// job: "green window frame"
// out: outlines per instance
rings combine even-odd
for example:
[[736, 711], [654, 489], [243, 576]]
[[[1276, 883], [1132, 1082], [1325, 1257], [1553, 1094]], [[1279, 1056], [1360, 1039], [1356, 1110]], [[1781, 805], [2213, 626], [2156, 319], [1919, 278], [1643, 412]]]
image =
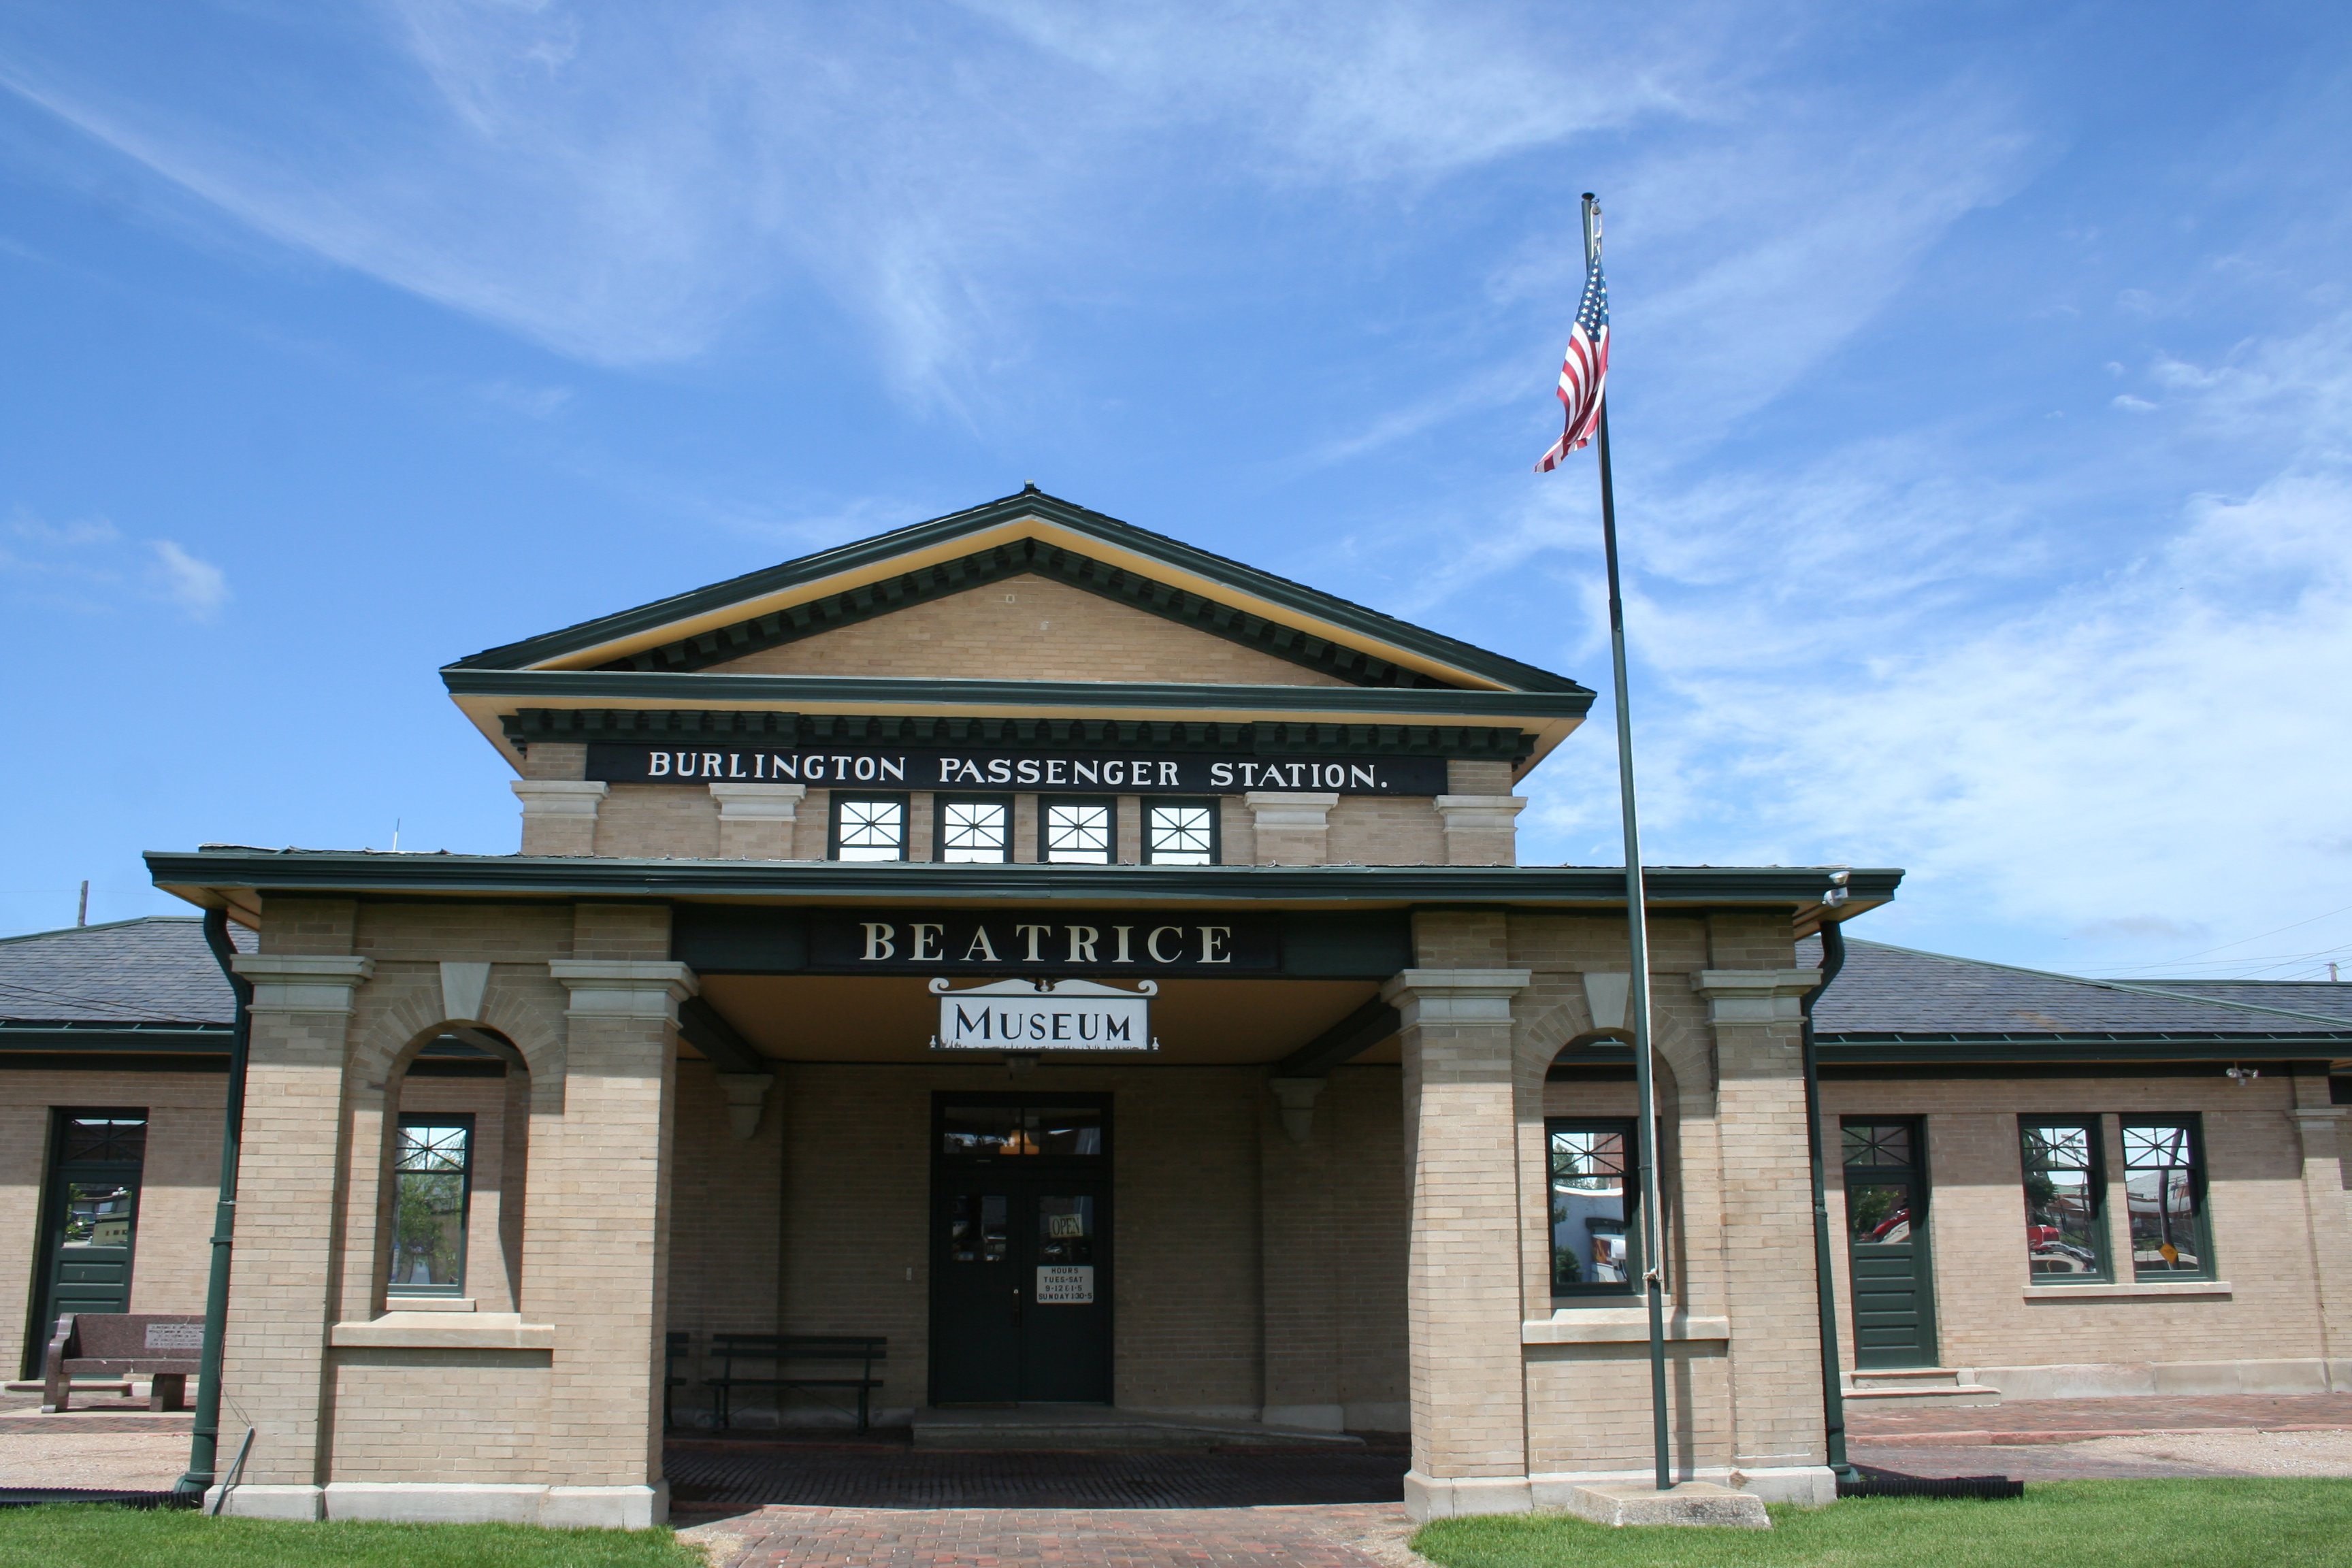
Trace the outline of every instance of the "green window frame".
[[2019, 1120], [2029, 1284], [2039, 1285], [2105, 1283], [2113, 1280], [2101, 1119], [2096, 1116], [2021, 1116]]
[[2165, 1117], [2137, 1116], [2120, 1119], [2134, 1276], [2142, 1280], [2215, 1279], [2208, 1202], [2208, 1178], [2200, 1116], [2189, 1113]]
[[940, 795], [934, 796], [934, 859], [941, 863], [1003, 864], [1012, 862], [1016, 805], [1012, 795]]
[[1039, 862], [1048, 864], [1115, 864], [1118, 853], [1118, 807], [1116, 796], [1041, 795], [1038, 813]]
[[1143, 858], [1146, 864], [1217, 864], [1222, 862], [1221, 803], [1215, 798], [1150, 798], [1143, 803]]
[[1630, 1297], [1638, 1291], [1643, 1271], [1636, 1121], [1633, 1118], [1546, 1119], [1552, 1294], [1556, 1300]]
[[835, 791], [829, 799], [828, 858], [837, 861], [905, 861], [908, 858], [910, 802], [908, 795]]
[[467, 1113], [412, 1113], [400, 1116], [394, 1160], [392, 1245], [387, 1295], [458, 1297], [464, 1293], [476, 1118]]

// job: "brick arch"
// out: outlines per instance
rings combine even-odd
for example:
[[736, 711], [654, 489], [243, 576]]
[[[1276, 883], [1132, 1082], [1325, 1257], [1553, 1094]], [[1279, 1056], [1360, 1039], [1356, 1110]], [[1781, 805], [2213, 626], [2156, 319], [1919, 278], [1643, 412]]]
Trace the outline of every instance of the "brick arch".
[[[443, 994], [437, 967], [421, 967], [380, 976], [368, 986], [376, 1013], [352, 1054], [352, 1066], [363, 1084], [383, 1093], [401, 1078], [424, 1047], [456, 1026], [485, 1029], [516, 1048], [531, 1080], [533, 1110], [560, 1110], [566, 1052], [561, 1029], [562, 991], [545, 977], [505, 976], [494, 965], [478, 1018], [450, 1018], [443, 1012]], [[532, 994], [541, 986], [547, 994]]]

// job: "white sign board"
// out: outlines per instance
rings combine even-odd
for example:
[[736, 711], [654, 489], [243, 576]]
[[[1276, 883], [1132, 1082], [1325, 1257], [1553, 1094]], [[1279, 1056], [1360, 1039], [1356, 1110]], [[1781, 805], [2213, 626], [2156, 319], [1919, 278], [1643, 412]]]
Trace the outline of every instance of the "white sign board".
[[1092, 1304], [1095, 1300], [1095, 1268], [1091, 1266], [1041, 1267], [1036, 1269], [1035, 1303], [1040, 1304]]
[[1156, 983], [1146, 980], [1132, 992], [1082, 980], [1009, 980], [953, 992], [944, 980], [933, 980], [930, 987], [940, 999], [939, 1026], [930, 1046], [940, 1050], [1124, 1052], [1157, 1050], [1158, 1045], [1150, 1031], [1150, 997], [1157, 993]]

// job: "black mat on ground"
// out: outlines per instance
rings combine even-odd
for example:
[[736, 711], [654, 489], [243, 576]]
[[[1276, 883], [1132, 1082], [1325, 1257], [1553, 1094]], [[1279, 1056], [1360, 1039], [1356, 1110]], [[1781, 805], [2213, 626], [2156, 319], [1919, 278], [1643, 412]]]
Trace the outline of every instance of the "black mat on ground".
[[1949, 1477], [1944, 1478], [1914, 1476], [1868, 1466], [1857, 1466], [1859, 1479], [1840, 1479], [1837, 1489], [1839, 1497], [1937, 1498], [2000, 1500], [2022, 1497], [2024, 1481], [2000, 1476]]
[[19, 1507], [65, 1503], [96, 1503], [145, 1510], [163, 1508], [194, 1508], [202, 1503], [201, 1494], [169, 1491], [125, 1490], [83, 1489], [0, 1488], [0, 1507]]
[[853, 1508], [1122, 1508], [1154, 1509], [1388, 1502], [1401, 1500], [1408, 1458], [1402, 1454], [1237, 1449], [1194, 1451], [1075, 1450], [1045, 1452], [926, 1450], [863, 1445], [836, 1447], [715, 1440], [671, 1441], [665, 1453], [673, 1506], [683, 1511], [772, 1504]]

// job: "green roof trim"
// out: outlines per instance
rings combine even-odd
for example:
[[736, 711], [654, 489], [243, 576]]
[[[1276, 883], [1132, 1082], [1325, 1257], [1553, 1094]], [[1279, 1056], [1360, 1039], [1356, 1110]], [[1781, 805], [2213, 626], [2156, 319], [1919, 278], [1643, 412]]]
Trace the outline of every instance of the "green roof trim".
[[[856, 863], [400, 854], [220, 847], [146, 854], [151, 875], [159, 887], [298, 893], [761, 899], [804, 901], [891, 900], [1183, 902], [1232, 903], [1253, 900], [1376, 905], [1502, 905], [1572, 909], [1623, 907], [1624, 874], [1610, 868], [1520, 867], [945, 865], [929, 862]], [[1769, 906], [1802, 908], [1817, 904], [1841, 874], [1855, 901], [1877, 902], [1891, 898], [1904, 873], [1891, 868], [1652, 868], [1643, 875], [1652, 902], [1681, 907]]]
[[196, 1055], [226, 1055], [231, 1048], [233, 1027], [226, 1024], [168, 1024], [54, 1022], [0, 1019], [0, 1054], [21, 1052], [64, 1053], [129, 1053], [163, 1056]]
[[1584, 717], [1595, 696], [1582, 688], [1542, 691], [1226, 684], [669, 673], [608, 670], [521, 670], [450, 667], [441, 673], [451, 695], [549, 700], [594, 700], [645, 704], [717, 701], [755, 703], [794, 710], [810, 704], [907, 705], [933, 710], [950, 706], [987, 709], [1059, 707], [1097, 713], [1108, 709], [1226, 710], [1359, 715], [1389, 722], [1412, 720], [1505, 722], [1513, 720]]
[[1519, 763], [1531, 754], [1535, 737], [1518, 727], [1283, 722], [1225, 723], [1072, 719], [819, 715], [724, 710], [525, 709], [500, 717], [504, 736], [520, 747], [547, 742], [767, 745], [1047, 746], [1070, 751], [1186, 752], [1240, 755], [1432, 755]]
[[[1032, 516], [1109, 546], [1165, 563], [1178, 571], [1521, 690], [1592, 695], [1577, 682], [1033, 489], [528, 639], [476, 653], [447, 667], [452, 670], [516, 670], [858, 569]], [[1054, 574], [1084, 587], [1320, 668], [1345, 679], [1381, 679], [1385, 667], [1377, 660], [1351, 662], [1349, 651], [1276, 647], [1277, 637], [1234, 619], [1240, 613], [1161, 585], [1074, 554], [1067, 566], [1053, 563]], [[680, 665], [736, 656], [761, 635], [763, 617], [740, 622], [704, 651], [699, 638], [674, 644]], [[898, 587], [898, 594], [934, 592], [929, 582], [918, 588]], [[888, 585], [877, 585], [868, 593], [890, 597]], [[667, 664], [667, 650], [655, 650], [651, 658]], [[734, 630], [747, 639], [740, 648], [732, 643]], [[772, 635], [789, 641], [782, 622]], [[839, 608], [876, 614], [853, 604]]]

